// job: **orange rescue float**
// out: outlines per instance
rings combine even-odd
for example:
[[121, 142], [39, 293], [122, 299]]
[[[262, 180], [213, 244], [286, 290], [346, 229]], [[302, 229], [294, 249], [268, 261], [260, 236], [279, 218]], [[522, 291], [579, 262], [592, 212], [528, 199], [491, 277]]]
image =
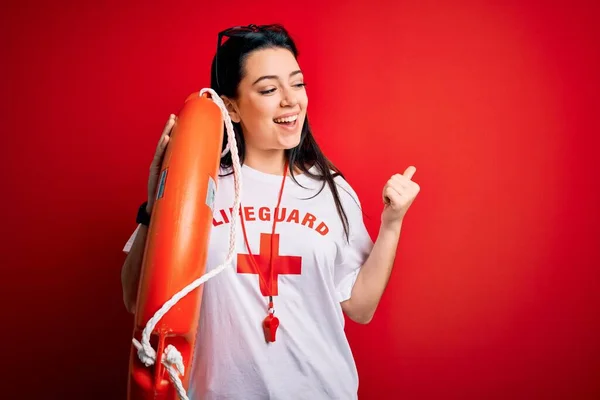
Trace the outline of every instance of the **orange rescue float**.
[[[164, 157], [144, 253], [137, 300], [133, 337], [139, 341], [149, 319], [172, 297], [193, 281], [204, 275], [212, 218], [212, 209], [218, 181], [218, 174], [224, 131], [224, 123], [220, 108], [210, 98], [210, 94], [193, 93], [186, 100], [171, 133], [171, 138]], [[201, 311], [202, 285], [178, 301], [157, 323], [151, 334], [150, 343], [156, 351], [156, 362], [148, 368], [139, 360], [136, 348], [132, 345], [129, 365], [128, 400], [164, 399], [173, 400], [179, 398], [162, 362], [164, 348], [171, 343], [181, 353], [186, 373], [181, 378], [185, 391], [189, 386], [189, 378], [199, 317]]]

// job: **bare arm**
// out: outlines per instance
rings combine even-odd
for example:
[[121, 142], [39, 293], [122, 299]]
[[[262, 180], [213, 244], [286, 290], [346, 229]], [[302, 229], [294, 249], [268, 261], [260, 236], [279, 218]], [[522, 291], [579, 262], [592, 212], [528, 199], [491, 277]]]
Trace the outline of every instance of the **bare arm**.
[[351, 298], [341, 303], [342, 308], [348, 317], [357, 323], [366, 324], [370, 322], [376, 310], [385, 289], [387, 285], [392, 271], [401, 230], [401, 224], [390, 228], [383, 226], [380, 229], [378, 237], [370, 254], [360, 271], [352, 290]]
[[122, 267], [121, 274], [121, 279], [123, 295], [123, 299], [126, 309], [131, 313], [135, 313], [135, 308], [137, 296], [140, 275], [148, 229], [145, 225], [140, 225], [137, 235], [127, 256]]
[[[131, 248], [123, 264], [121, 272], [121, 279], [123, 295], [123, 299], [125, 306], [129, 312], [134, 313], [137, 297], [141, 269], [148, 231], [148, 227], [140, 224], [138, 231]], [[171, 131], [177, 119], [176, 115], [171, 115], [164, 128], [161, 136], [159, 140], [153, 160], [151, 164], [148, 183], [148, 204], [146, 208], [147, 212], [151, 214], [154, 202], [154, 197], [158, 183], [158, 179], [165, 151], [169, 141]]]
[[360, 323], [367, 323], [371, 321], [390, 278], [402, 229], [402, 225], [404, 217], [420, 190], [420, 186], [411, 179], [416, 171], [415, 166], [409, 166], [402, 175], [398, 174], [394, 175], [384, 187], [383, 196], [385, 206], [381, 217], [382, 221], [378, 237], [369, 256], [359, 272], [351, 293], [351, 298], [341, 304], [344, 311], [353, 321]]

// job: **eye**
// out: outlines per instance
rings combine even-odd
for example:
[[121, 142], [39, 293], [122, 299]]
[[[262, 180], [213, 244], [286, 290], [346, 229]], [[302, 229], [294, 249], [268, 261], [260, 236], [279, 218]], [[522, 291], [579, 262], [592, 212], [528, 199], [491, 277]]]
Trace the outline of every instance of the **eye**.
[[296, 86], [294, 87], [301, 88], [306, 86], [306, 84], [304, 83], [300, 83], [293, 86]]
[[276, 89], [274, 87], [273, 89], [264, 90], [262, 91], [258, 91], [262, 94], [265, 95], [273, 93]]

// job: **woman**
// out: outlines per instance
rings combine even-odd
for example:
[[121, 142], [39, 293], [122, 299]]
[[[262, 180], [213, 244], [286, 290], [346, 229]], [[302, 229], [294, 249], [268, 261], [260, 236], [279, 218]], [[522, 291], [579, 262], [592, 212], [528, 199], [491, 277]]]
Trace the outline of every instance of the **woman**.
[[[384, 206], [377, 240], [373, 243], [364, 226], [359, 200], [349, 184], [323, 154], [315, 141], [307, 119], [308, 99], [295, 45], [282, 26], [250, 26], [230, 29], [219, 34], [219, 46], [212, 65], [211, 87], [222, 96], [234, 124], [242, 168], [243, 189], [240, 227], [245, 234], [238, 236], [236, 264], [205, 283], [199, 328], [189, 392], [190, 398], [213, 399], [350, 399], [357, 398], [358, 380], [356, 367], [344, 331], [344, 314], [363, 325], [371, 320], [390, 276], [404, 216], [419, 191], [419, 186], [411, 180], [416, 168], [410, 166], [404, 173], [392, 176], [383, 189]], [[207, 262], [207, 271], [222, 263], [226, 256], [234, 194], [231, 158], [228, 154], [222, 160]], [[123, 251], [129, 253], [123, 267], [122, 279], [125, 305], [133, 313], [147, 227], [141, 223]], [[161, 160], [176, 118], [171, 116], [159, 141], [150, 174], [146, 212], [151, 215]], [[272, 316], [273, 307], [280, 323], [273, 339], [261, 326], [266, 316]], [[273, 260], [263, 256], [272, 249]], [[229, 38], [221, 45], [223, 35]]]

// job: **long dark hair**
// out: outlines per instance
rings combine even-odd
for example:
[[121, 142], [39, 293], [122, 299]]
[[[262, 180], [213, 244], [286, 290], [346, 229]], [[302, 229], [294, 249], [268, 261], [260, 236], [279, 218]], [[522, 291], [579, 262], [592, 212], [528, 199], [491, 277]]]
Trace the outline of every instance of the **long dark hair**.
[[[239, 85], [244, 75], [244, 63], [251, 52], [267, 48], [281, 48], [289, 50], [297, 59], [298, 51], [293, 40], [285, 28], [278, 24], [266, 26], [250, 25], [246, 27], [231, 28], [219, 34], [219, 45], [212, 63], [211, 74], [211, 88], [220, 95], [224, 95], [232, 99], [237, 98]], [[342, 222], [347, 241], [349, 237], [349, 228], [348, 219], [341, 203], [337, 187], [334, 178], [338, 176], [345, 178], [340, 170], [323, 154], [314, 137], [307, 116], [306, 117], [301, 132], [301, 137], [298, 146], [284, 151], [289, 163], [289, 174], [294, 181], [300, 185], [294, 175], [294, 166], [310, 177], [324, 182], [316, 196], [324, 189], [325, 183], [329, 185], [334, 199], [338, 214]], [[242, 164], [245, 156], [245, 143], [240, 123], [233, 123], [240, 161]], [[227, 153], [221, 160], [221, 166], [228, 169], [232, 166], [231, 154]], [[313, 166], [317, 167], [317, 174], [313, 174], [308, 170]], [[220, 45], [222, 35], [230, 38]], [[223, 150], [227, 144], [227, 135], [224, 135]]]

